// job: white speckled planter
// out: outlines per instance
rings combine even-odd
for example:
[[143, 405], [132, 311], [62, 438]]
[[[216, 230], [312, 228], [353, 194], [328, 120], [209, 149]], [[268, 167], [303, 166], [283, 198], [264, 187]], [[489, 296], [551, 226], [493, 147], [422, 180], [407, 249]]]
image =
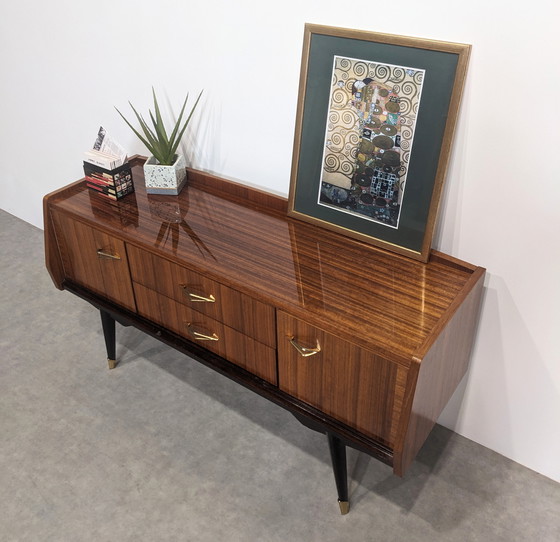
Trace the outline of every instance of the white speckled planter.
[[185, 184], [187, 179], [185, 157], [179, 153], [173, 165], [162, 165], [157, 163], [156, 159], [152, 156], [146, 161], [143, 167], [144, 171], [146, 190], [148, 194], [159, 194], [178, 195]]

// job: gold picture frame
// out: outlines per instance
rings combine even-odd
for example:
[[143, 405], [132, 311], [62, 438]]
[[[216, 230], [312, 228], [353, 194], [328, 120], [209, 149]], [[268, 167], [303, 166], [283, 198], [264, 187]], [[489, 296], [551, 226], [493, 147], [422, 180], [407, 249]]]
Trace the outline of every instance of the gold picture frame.
[[309, 24], [305, 27], [288, 208], [288, 215], [424, 262], [428, 260], [470, 55], [471, 45]]

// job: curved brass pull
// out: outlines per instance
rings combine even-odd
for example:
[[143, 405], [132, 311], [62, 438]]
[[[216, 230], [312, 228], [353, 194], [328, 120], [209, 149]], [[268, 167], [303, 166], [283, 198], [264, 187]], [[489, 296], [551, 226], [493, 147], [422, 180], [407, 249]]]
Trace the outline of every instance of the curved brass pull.
[[193, 292], [189, 291], [187, 285], [180, 285], [182, 289], [184, 295], [189, 298], [193, 302], [206, 302], [213, 303], [216, 301], [214, 296], [211, 294], [207, 296], [198, 295]]
[[302, 357], [309, 357], [318, 353], [322, 350], [318, 340], [316, 340], [316, 348], [311, 348], [305, 347], [301, 345], [296, 341], [294, 337], [291, 337], [290, 342], [292, 345], [298, 352]]
[[196, 340], [207, 341], [218, 341], [219, 337], [214, 333], [212, 335], [208, 335], [197, 331], [193, 328], [191, 323], [186, 323], [187, 330], [192, 337]]
[[120, 260], [122, 258], [117, 254], [113, 254], [106, 252], [102, 249], [97, 249], [97, 254], [99, 258], [104, 258], [116, 260]]

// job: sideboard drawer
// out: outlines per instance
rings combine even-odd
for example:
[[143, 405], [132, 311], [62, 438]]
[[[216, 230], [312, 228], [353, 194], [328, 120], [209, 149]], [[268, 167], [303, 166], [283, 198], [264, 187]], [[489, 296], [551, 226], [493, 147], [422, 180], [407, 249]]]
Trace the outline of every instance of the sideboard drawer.
[[307, 324], [278, 310], [278, 368], [280, 389], [390, 447], [394, 446], [400, 416], [403, 406], [407, 369], [348, 342]]
[[273, 384], [277, 385], [276, 356], [275, 350], [207, 316], [139, 284], [134, 284], [139, 314], [166, 327], [172, 331], [194, 342], [199, 343], [209, 350], [240, 366], [248, 371]]
[[272, 307], [193, 271], [128, 244], [128, 251], [132, 277], [134, 281], [143, 285], [216, 320], [243, 333], [272, 348], [276, 347], [275, 312]]

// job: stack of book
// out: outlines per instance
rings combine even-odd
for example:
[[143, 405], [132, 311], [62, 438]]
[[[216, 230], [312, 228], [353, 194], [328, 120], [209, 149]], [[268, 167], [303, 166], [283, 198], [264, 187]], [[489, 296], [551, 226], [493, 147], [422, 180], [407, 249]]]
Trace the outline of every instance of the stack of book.
[[128, 163], [127, 156], [122, 147], [108, 136], [106, 130], [101, 127], [93, 148], [85, 152], [83, 165], [87, 187], [103, 196], [113, 200], [117, 200], [134, 191], [131, 167]]

